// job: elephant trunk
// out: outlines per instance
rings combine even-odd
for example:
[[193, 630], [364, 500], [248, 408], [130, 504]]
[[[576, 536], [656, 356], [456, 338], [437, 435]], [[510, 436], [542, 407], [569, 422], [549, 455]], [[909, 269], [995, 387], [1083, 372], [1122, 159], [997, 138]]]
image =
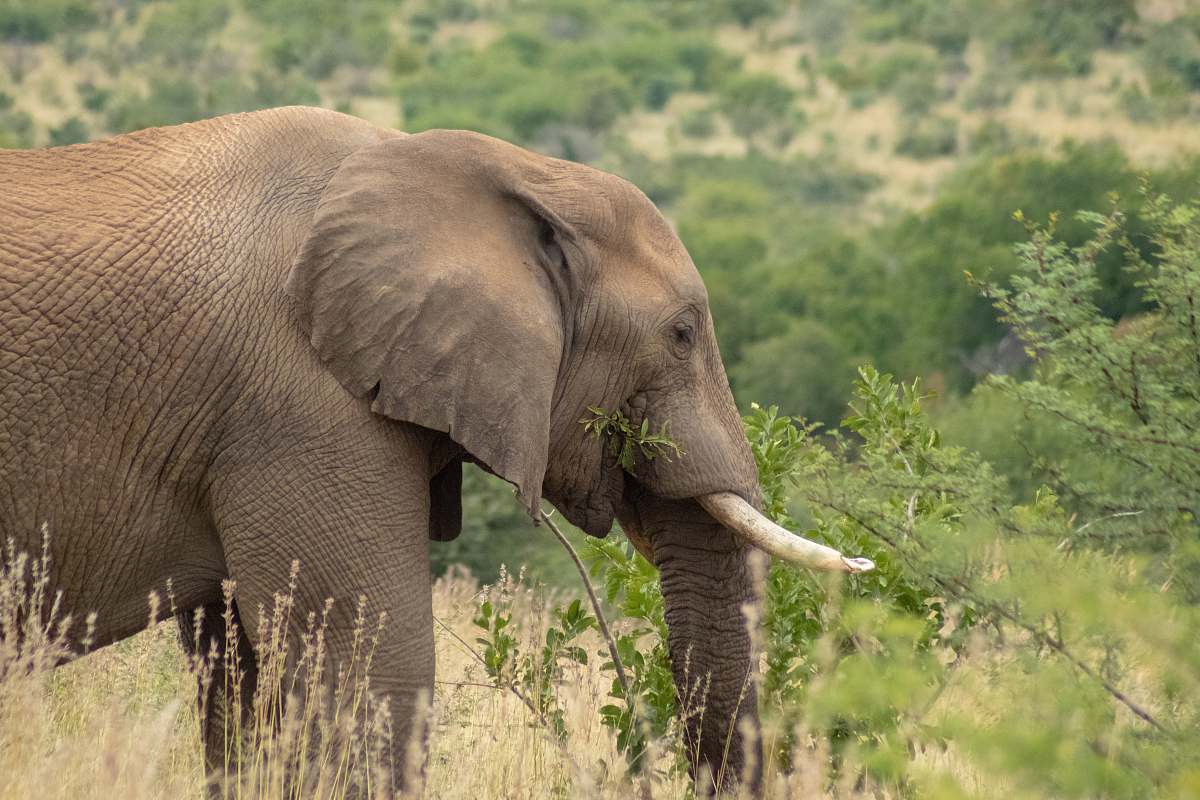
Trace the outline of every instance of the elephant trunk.
[[760, 556], [725, 527], [716, 522], [693, 501], [645, 497], [620, 520], [627, 530], [648, 541], [660, 575], [668, 633], [668, 643], [693, 774], [702, 784], [697, 788], [727, 790], [742, 783], [756, 790], [761, 783], [762, 758], [756, 690], [756, 655], [746, 611], [761, 598], [750, 559]]

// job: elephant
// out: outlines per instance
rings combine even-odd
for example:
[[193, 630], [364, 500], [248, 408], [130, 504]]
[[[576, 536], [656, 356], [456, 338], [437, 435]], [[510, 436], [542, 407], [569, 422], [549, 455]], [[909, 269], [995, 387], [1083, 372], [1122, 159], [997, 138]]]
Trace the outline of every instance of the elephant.
[[[433, 690], [435, 661], [428, 542], [455, 538], [461, 527], [461, 469], [471, 463], [507, 481], [536, 522], [543, 499], [590, 536], [606, 537], [615, 522], [660, 571], [674, 675], [681, 698], [703, 695], [704, 711], [684, 723], [694, 770], [722, 787], [760, 783], [762, 763], [753, 675], [757, 659], [743, 607], [760, 599], [751, 555], [762, 550], [821, 569], [855, 572], [870, 565], [792, 535], [762, 517], [756, 468], [722, 364], [703, 281], [672, 227], [643, 192], [617, 176], [468, 131], [400, 132], [325, 109], [290, 106], [141, 131], [80, 145], [0, 154], [0, 538], [35, 552], [45, 524], [62, 610], [95, 614], [94, 645], [103, 646], [144, 629], [147, 595], [169, 585], [188, 641], [193, 609], [206, 609], [199, 634], [222, 636], [222, 582], [233, 580], [237, 609], [269, 606], [296, 559], [304, 566], [296, 607], [313, 611], [333, 599], [326, 647], [332, 663], [348, 657], [356, 597], [389, 618], [371, 666], [372, 688], [388, 700], [396, 732], [395, 777], [400, 783], [418, 697]], [[633, 424], [665, 424], [685, 455], [622, 467], [580, 423], [590, 407], [621, 410]], [[253, 614], [238, 614], [250, 686], [262, 632]], [[209, 765], [219, 765], [220, 743], [208, 736]]]

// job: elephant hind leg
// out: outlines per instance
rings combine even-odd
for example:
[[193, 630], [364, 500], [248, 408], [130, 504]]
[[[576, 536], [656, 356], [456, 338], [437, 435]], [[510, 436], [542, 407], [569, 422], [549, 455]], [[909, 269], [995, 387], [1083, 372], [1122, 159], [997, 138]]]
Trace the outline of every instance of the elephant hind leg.
[[236, 605], [231, 600], [227, 610], [225, 603], [207, 604], [194, 611], [180, 612], [176, 616], [181, 642], [197, 677], [197, 706], [205, 758], [205, 768], [213, 797], [223, 797], [221, 786], [225, 776], [234, 772], [241, 738], [249, 734], [258, 675], [254, 651], [241, 623]]

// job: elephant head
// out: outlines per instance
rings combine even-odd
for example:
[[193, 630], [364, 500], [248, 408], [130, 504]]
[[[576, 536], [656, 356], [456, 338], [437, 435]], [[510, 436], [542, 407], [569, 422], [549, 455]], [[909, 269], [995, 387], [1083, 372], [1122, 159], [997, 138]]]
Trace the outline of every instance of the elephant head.
[[[749, 561], [754, 546], [817, 567], [854, 571], [866, 565], [776, 528], [758, 513], [757, 474], [719, 354], [704, 285], [686, 250], [654, 205], [629, 182], [586, 166], [537, 155], [489, 137], [462, 131], [431, 131], [386, 140], [351, 154], [330, 178], [288, 282], [302, 326], [325, 365], [352, 394], [368, 398], [377, 413], [445, 433], [459, 449], [431, 483], [431, 536], [448, 539], [457, 534], [460, 461], [470, 460], [512, 483], [535, 520], [543, 496], [585, 532], [604, 537], [618, 518], [628, 536], [660, 569], [677, 688], [689, 714], [686, 728], [696, 767], [707, 766], [718, 783], [757, 782], [760, 768], [752, 646], [743, 611], [758, 595]], [[637, 464], [630, 475], [580, 423], [595, 406], [622, 410], [634, 424], [666, 425], [686, 455]]]

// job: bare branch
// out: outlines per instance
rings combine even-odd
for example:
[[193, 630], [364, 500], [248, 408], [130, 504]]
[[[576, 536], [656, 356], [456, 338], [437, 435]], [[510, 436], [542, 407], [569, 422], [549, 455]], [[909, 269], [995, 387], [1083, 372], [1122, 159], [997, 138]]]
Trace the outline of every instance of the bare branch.
[[607, 644], [620, 683], [625, 697], [630, 698], [630, 686], [613, 637], [586, 569], [576, 551], [552, 519], [550, 514], [541, 509], [541, 517], [571, 557], [581, 577], [596, 617], [598, 627]]

